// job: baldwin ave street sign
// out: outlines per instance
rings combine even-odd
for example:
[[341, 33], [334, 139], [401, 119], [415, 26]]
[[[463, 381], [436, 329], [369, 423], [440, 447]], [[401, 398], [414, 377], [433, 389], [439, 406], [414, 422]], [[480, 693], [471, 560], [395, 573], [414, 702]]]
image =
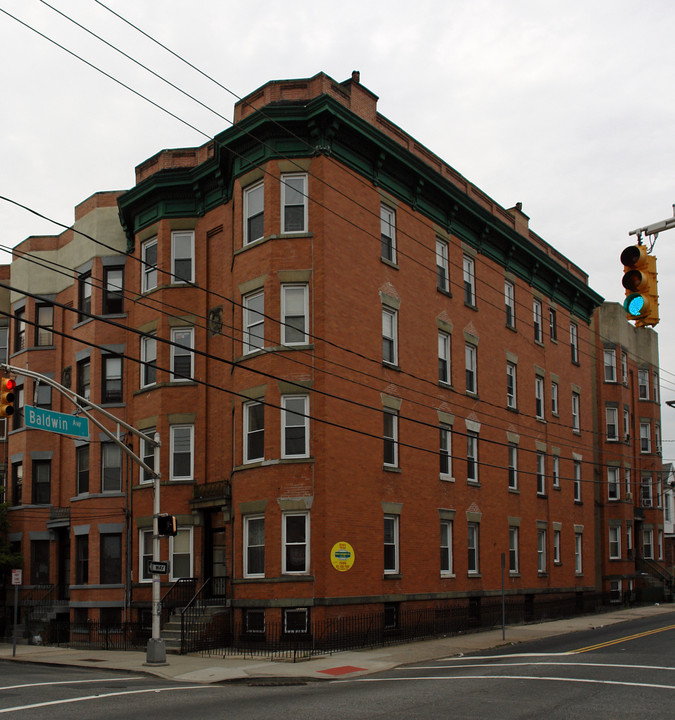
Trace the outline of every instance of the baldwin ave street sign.
[[81, 417], [26, 405], [24, 409], [24, 416], [25, 426], [78, 437], [85, 438], [89, 438], [89, 420], [85, 417]]

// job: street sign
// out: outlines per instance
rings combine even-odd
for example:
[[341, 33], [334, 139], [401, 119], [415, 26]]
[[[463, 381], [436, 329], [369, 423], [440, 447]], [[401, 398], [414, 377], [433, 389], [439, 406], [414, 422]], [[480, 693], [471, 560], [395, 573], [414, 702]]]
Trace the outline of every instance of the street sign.
[[22, 585], [22, 569], [12, 569], [11, 574], [11, 585]]
[[169, 565], [168, 561], [150, 561], [148, 565], [149, 571], [152, 574], [168, 574], [169, 570]]
[[89, 438], [89, 422], [87, 418], [49, 410], [26, 405], [24, 409], [24, 421], [26, 427], [41, 429], [66, 435], [70, 435], [83, 438]]

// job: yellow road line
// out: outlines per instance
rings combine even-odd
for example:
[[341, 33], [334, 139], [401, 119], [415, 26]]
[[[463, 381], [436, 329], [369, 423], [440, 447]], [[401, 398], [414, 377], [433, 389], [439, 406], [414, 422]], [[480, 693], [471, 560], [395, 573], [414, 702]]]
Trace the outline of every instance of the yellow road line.
[[647, 631], [605, 642], [585, 647], [572, 651], [572, 653], [581, 653], [603, 648], [640, 638], [666, 631], [675, 629], [675, 624]]

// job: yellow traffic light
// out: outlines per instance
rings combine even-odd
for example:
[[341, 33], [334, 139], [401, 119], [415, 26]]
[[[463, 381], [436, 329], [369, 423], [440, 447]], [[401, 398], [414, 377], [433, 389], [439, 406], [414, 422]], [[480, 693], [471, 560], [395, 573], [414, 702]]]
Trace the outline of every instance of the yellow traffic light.
[[15, 407], [14, 409], [16, 381], [14, 379], [7, 377], [2, 377], [0, 380], [0, 418], [6, 418], [11, 417], [14, 413]]
[[629, 320], [636, 320], [636, 327], [653, 326], [659, 323], [656, 258], [648, 254], [645, 245], [638, 244], [627, 247], [621, 254], [620, 259], [624, 266], [624, 275], [622, 281], [626, 297], [623, 305]]

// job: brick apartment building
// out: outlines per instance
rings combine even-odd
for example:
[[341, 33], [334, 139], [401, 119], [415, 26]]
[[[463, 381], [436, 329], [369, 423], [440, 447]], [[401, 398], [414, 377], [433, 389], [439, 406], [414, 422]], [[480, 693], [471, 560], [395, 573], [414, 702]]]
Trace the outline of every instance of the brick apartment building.
[[[377, 111], [377, 97], [354, 75], [342, 84], [321, 73], [309, 79], [268, 83], [235, 105], [235, 124], [203, 147], [162, 151], [136, 168], [137, 184], [128, 192], [96, 194], [77, 207], [75, 227], [56, 237], [31, 237], [15, 249], [12, 269], [10, 364], [47, 374], [144, 432], [159, 431], [162, 510], [178, 516], [179, 534], [162, 542], [162, 558], [171, 561], [162, 592], [183, 578], [205, 583], [250, 631], [278, 621], [288, 630], [302, 630], [309, 621], [384, 609], [390, 623], [401, 608], [440, 607], [456, 598], [471, 598], [479, 613], [481, 599], [501, 592], [501, 560], [506, 557], [506, 593], [519, 596], [581, 597], [615, 576], [596, 549], [594, 504], [604, 492], [599, 466], [645, 467], [644, 462], [610, 456], [609, 440], [597, 451], [596, 394], [601, 386], [604, 403], [625, 402], [600, 381], [596, 350], [607, 335], [631, 355], [630, 373], [639, 373], [641, 355], [617, 326], [592, 328], [590, 319], [602, 300], [588, 285], [588, 275], [530, 230], [520, 204], [505, 210]], [[13, 541], [25, 555], [24, 571], [32, 587], [50, 586], [72, 621], [140, 619], [150, 606], [152, 483], [93, 425], [88, 442], [25, 428], [19, 411], [9, 432], [7, 453]], [[20, 376], [19, 402], [73, 412], [61, 395]], [[655, 434], [658, 403], [642, 401], [632, 393], [632, 449], [644, 415]], [[627, 528], [633, 504], [608, 502], [602, 526]], [[130, 436], [125, 440], [149, 463], [152, 452]], [[352, 550], [351, 564], [336, 557], [335, 546]], [[654, 338], [648, 365], [658, 367]], [[641, 477], [635, 471], [630, 479], [635, 494]]]

